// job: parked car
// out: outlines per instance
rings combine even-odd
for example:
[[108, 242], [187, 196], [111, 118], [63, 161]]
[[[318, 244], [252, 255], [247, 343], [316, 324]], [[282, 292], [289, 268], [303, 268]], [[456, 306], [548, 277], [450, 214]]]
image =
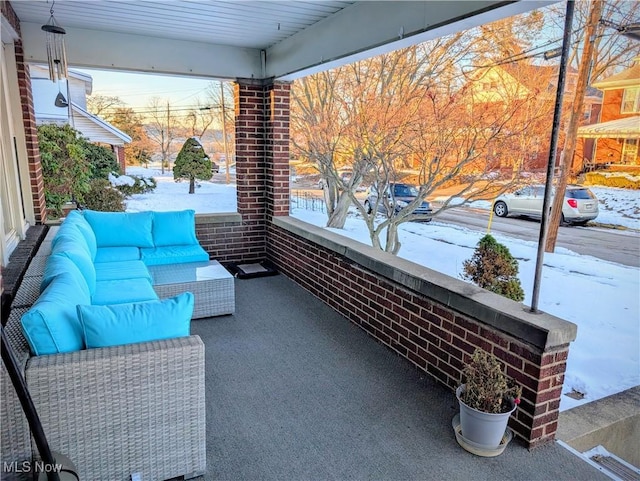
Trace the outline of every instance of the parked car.
[[[545, 185], [530, 185], [511, 193], [499, 195], [494, 202], [493, 211], [498, 217], [515, 216], [541, 217], [545, 190]], [[585, 225], [589, 221], [596, 218], [599, 211], [597, 198], [588, 188], [578, 185], [567, 185], [562, 210], [562, 223], [567, 224]]]
[[[392, 215], [398, 213], [412, 202], [417, 197], [419, 192], [417, 187], [413, 185], [402, 183], [390, 183], [386, 189], [384, 194], [389, 202], [382, 200], [378, 201], [378, 193], [374, 186], [368, 189], [366, 198], [364, 204], [367, 213], [372, 214], [373, 206], [377, 205], [377, 211], [384, 214], [389, 215], [387, 211], [387, 205], [392, 206], [393, 210]], [[413, 212], [415, 214], [432, 214], [432, 209], [428, 201], [424, 200]], [[431, 221], [430, 217], [424, 221]]]
[[211, 162], [211, 174], [213, 175], [219, 173], [219, 165], [215, 162], [212, 159]]

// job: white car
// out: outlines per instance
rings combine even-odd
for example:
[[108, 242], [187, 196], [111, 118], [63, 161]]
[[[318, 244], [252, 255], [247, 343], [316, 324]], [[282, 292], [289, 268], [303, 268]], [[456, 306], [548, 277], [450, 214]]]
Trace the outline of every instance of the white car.
[[[504, 217], [512, 215], [517, 216], [541, 217], [545, 189], [545, 185], [530, 185], [508, 194], [502, 194], [494, 200], [493, 211], [497, 216]], [[562, 223], [584, 225], [598, 216], [598, 199], [588, 188], [578, 185], [567, 185], [562, 210]]]

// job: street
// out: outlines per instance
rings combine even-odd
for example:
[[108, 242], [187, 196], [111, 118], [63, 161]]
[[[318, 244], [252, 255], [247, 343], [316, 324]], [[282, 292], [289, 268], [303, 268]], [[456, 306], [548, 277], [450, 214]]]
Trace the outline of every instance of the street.
[[[588, 255], [613, 262], [634, 267], [640, 267], [640, 234], [632, 231], [618, 230], [594, 227], [582, 227], [560, 226], [556, 247], [563, 247], [584, 255]], [[537, 242], [539, 236], [540, 226], [540, 221], [523, 218], [501, 218], [494, 215], [491, 228], [492, 232], [507, 235], [515, 238]], [[486, 231], [490, 212], [486, 210], [460, 207], [451, 209], [435, 217], [434, 221], [459, 225], [475, 230]]]

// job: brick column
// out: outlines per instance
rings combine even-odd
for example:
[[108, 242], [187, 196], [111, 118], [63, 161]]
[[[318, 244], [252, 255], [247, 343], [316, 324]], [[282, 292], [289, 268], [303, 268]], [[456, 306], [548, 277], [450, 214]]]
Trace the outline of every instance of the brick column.
[[[19, 39], [14, 45], [18, 84], [22, 106], [22, 117], [25, 133], [31, 191], [34, 207], [34, 216], [37, 223], [42, 223], [46, 218], [46, 206], [44, 192], [44, 186], [34, 110], [29, 69], [24, 60], [24, 54], [22, 43]], [[1, 3], [2, 14], [16, 31], [20, 36], [20, 26], [18, 18], [10, 3], [5, 1]]]
[[122, 173], [126, 173], [126, 163], [125, 150], [124, 146], [120, 146], [114, 145], [112, 147], [112, 151], [113, 151], [115, 155], [119, 166]]
[[289, 215], [290, 192], [289, 187], [290, 178], [289, 157], [290, 94], [290, 83], [275, 82], [266, 86], [265, 104], [265, 112], [266, 150], [265, 154], [266, 168], [267, 212], [268, 217]]

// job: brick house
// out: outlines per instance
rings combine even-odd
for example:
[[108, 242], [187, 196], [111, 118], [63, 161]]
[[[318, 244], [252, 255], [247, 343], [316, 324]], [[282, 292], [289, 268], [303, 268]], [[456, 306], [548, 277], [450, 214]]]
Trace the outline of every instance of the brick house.
[[[500, 111], [502, 105], [519, 104], [513, 121], [520, 125], [526, 124], [526, 134], [513, 147], [512, 151], [519, 153], [522, 159], [508, 159], [512, 161], [521, 161], [524, 170], [535, 170], [544, 169], [549, 159], [550, 132], [556, 95], [558, 71], [558, 66], [533, 65], [522, 62], [513, 62], [489, 67], [479, 70], [471, 76], [468, 85], [468, 92], [474, 104], [487, 104]], [[583, 118], [579, 124], [588, 125], [597, 121], [602, 102], [602, 93], [590, 86], [584, 96]], [[568, 106], [573, 102], [578, 74], [575, 69], [568, 67], [565, 86], [563, 112], [571, 111]], [[590, 163], [593, 153], [593, 141], [588, 140], [577, 145], [574, 161], [574, 170], [580, 170], [583, 159]], [[565, 114], [561, 121], [559, 149], [557, 158], [559, 162], [564, 136], [564, 127], [568, 118]]]
[[640, 168], [640, 150], [638, 146], [640, 142], [640, 57], [635, 57], [633, 66], [623, 71], [593, 84], [592, 86], [604, 92], [603, 102], [598, 123], [580, 127], [578, 131], [578, 136], [586, 141], [590, 140], [595, 141], [595, 153], [590, 167], [596, 168], [600, 166], [622, 166], [633, 169]]

